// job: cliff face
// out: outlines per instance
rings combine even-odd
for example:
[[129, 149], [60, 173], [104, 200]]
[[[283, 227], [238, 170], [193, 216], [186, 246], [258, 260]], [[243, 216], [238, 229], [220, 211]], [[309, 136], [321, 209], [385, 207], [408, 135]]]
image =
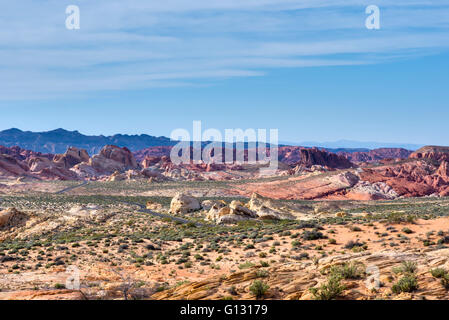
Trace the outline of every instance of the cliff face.
[[69, 147], [65, 153], [53, 155], [49, 154], [43, 154], [15, 147], [9, 148], [0, 146], [0, 176], [13, 178], [18, 177], [28, 177], [47, 180], [78, 180], [88, 178], [95, 178], [102, 175], [109, 175], [116, 171], [135, 170], [140, 168], [130, 150], [126, 148], [121, 148], [110, 145], [102, 147], [100, 153], [90, 158], [86, 150], [80, 149], [73, 147]]
[[[278, 158], [280, 162], [291, 166], [302, 165], [308, 167], [315, 165], [320, 165], [332, 168], [351, 168], [353, 165], [345, 156], [328, 152], [324, 150], [320, 150], [316, 148], [306, 148], [295, 146], [284, 146], [278, 148]], [[150, 147], [133, 153], [137, 161], [141, 162], [145, 159], [150, 159], [153, 157], [157, 157], [170, 156], [171, 147], [167, 146], [161, 146], [157, 147]], [[247, 150], [244, 151], [244, 159], [247, 160]], [[234, 159], [236, 156], [236, 152], [234, 149]], [[223, 148], [222, 154], [224, 155], [225, 151]]]
[[410, 156], [411, 159], [427, 159], [432, 160], [438, 162], [445, 161], [449, 161], [449, 147], [435, 146], [426, 146], [412, 153]]
[[310, 167], [314, 165], [320, 165], [326, 167], [338, 169], [345, 169], [350, 168], [354, 166], [346, 157], [315, 148], [310, 149], [300, 149], [300, 161], [296, 164], [306, 167]]
[[426, 146], [412, 153], [409, 157], [408, 162], [388, 165], [365, 170], [361, 174], [361, 178], [372, 183], [383, 182], [392, 187], [399, 195], [409, 197], [419, 197], [433, 194], [443, 196], [449, 196], [449, 171], [448, 167], [449, 153], [449, 147], [430, 146]]

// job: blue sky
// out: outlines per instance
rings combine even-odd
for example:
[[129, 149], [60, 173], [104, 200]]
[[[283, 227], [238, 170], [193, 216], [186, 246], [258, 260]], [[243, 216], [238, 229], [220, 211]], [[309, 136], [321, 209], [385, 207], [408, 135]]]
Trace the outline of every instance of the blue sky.
[[[168, 0], [164, 1], [108, 0], [84, 1], [66, 0], [40, 1], [22, 0], [2, 3], [0, 10], [0, 129], [15, 127], [25, 130], [40, 131], [61, 127], [87, 134], [142, 133], [169, 136], [172, 129], [183, 128], [191, 130], [193, 120], [202, 120], [204, 128], [278, 128], [281, 141], [333, 141], [341, 139], [449, 145], [449, 132], [446, 128], [449, 118], [449, 1], [395, 0], [370, 1], [284, 0]], [[81, 30], [65, 29], [65, 7], [72, 4], [78, 5], [81, 11]], [[373, 4], [380, 7], [381, 30], [365, 29], [365, 7]]]

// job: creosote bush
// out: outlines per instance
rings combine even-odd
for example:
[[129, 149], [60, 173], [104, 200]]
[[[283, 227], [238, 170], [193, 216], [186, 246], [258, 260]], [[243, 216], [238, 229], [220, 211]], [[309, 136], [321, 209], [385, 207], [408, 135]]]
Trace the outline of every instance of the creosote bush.
[[403, 276], [399, 281], [392, 286], [392, 289], [393, 293], [398, 294], [404, 292], [412, 292], [418, 289], [418, 284], [416, 276], [413, 274], [408, 274], [404, 276]]
[[269, 288], [269, 285], [264, 282], [260, 280], [255, 280], [249, 288], [252, 294], [258, 299], [264, 297]]
[[443, 268], [437, 268], [430, 271], [430, 272], [433, 277], [441, 280], [441, 282], [442, 286], [446, 289], [449, 289], [449, 275], [448, 271]]
[[322, 284], [319, 288], [309, 288], [310, 291], [313, 295], [315, 300], [332, 300], [337, 298], [341, 295], [345, 288], [341, 283], [341, 277], [337, 275], [330, 275], [326, 283]]
[[330, 273], [331, 275], [340, 277], [343, 279], [361, 279], [364, 274], [364, 266], [362, 263], [354, 262], [350, 262], [342, 265], [332, 266], [330, 269]]

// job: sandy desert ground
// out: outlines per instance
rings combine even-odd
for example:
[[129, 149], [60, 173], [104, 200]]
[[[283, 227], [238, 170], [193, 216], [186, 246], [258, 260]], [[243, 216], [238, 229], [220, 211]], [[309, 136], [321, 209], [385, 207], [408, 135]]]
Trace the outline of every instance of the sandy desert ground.
[[[235, 190], [259, 181], [192, 181], [155, 183], [146, 181], [94, 181], [84, 185], [79, 181], [29, 181], [3, 180], [0, 198], [1, 215], [11, 217], [0, 231], [0, 299], [266, 299], [447, 299], [449, 284], [449, 216], [449, 197], [404, 198], [392, 200], [275, 200], [256, 195], [245, 197]], [[292, 217], [285, 220], [271, 219], [243, 219], [231, 224], [216, 224], [211, 216], [214, 204], [219, 212], [223, 208], [241, 206], [241, 211], [255, 205]], [[173, 196], [187, 192], [201, 204], [202, 209], [173, 212]], [[79, 276], [80, 289], [70, 289]], [[272, 183], [283, 183], [286, 177], [277, 177]]]

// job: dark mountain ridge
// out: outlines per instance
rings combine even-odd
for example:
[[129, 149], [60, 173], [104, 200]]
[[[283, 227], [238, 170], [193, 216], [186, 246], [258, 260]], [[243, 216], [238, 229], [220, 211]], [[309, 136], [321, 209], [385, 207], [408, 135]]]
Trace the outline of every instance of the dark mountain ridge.
[[[141, 153], [142, 156], [154, 154], [153, 150], [147, 150], [155, 147], [164, 148], [163, 153], [169, 153], [170, 147], [175, 145], [178, 141], [172, 141], [166, 137], [158, 137], [145, 134], [136, 135], [118, 134], [107, 136], [102, 135], [94, 136], [85, 135], [76, 130], [70, 131], [61, 128], [45, 132], [39, 132], [23, 131], [16, 128], [0, 131], [0, 145], [7, 147], [17, 146], [21, 148], [35, 152], [54, 154], [62, 154], [70, 147], [75, 147], [80, 149], [84, 149], [91, 155], [99, 153], [102, 148], [106, 145], [115, 145], [121, 147], [125, 147], [135, 153]], [[367, 157], [363, 154], [375, 152], [365, 148], [322, 148], [329, 152], [343, 154], [350, 159], [354, 156]], [[388, 154], [396, 153], [398, 149], [392, 148], [385, 148]], [[281, 143], [278, 147], [292, 147]], [[409, 156], [403, 152], [402, 157]], [[208, 142], [203, 142], [202, 145], [208, 144]], [[162, 150], [157, 150], [158, 155]], [[249, 146], [245, 143], [245, 149]], [[378, 158], [383, 158], [382, 154]], [[387, 149], [394, 150], [389, 152]], [[296, 147], [300, 149], [305, 147]]]
[[153, 146], [168, 146], [176, 144], [165, 137], [157, 137], [144, 134], [138, 135], [128, 135], [118, 134], [111, 136], [92, 136], [84, 135], [77, 131], [70, 131], [62, 129], [58, 129], [46, 132], [38, 132], [24, 131], [14, 128], [2, 131], [0, 131], [0, 145], [8, 147], [16, 146], [37, 152], [48, 153], [64, 153], [70, 146], [86, 150], [91, 154], [97, 154], [106, 145], [116, 145], [122, 147], [126, 147], [132, 151], [135, 151]]

